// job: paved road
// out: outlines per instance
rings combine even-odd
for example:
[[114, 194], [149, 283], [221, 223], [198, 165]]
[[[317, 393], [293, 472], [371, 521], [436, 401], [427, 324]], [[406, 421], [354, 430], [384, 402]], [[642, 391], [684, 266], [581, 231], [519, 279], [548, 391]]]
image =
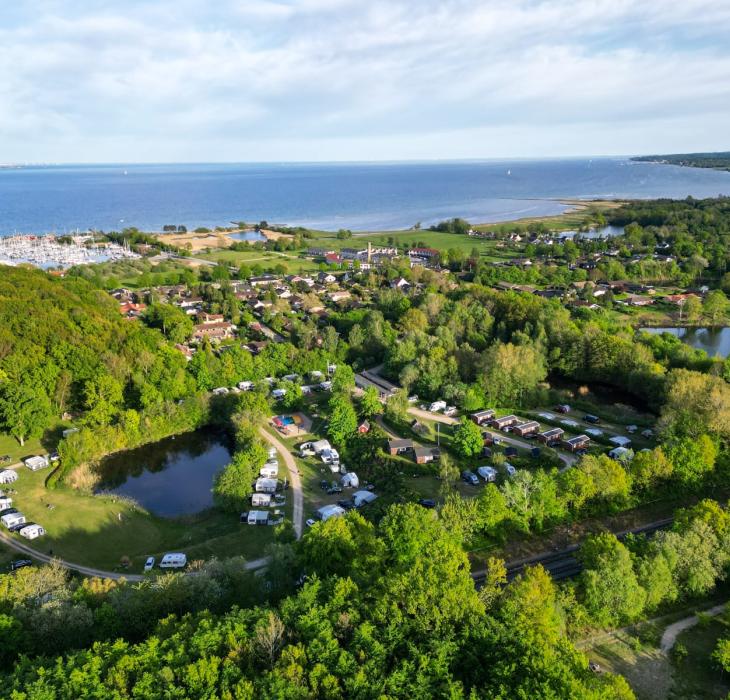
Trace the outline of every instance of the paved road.
[[293, 496], [293, 522], [294, 528], [297, 538], [302, 537], [303, 527], [303, 517], [304, 513], [301, 481], [297, 465], [290, 452], [284, 444], [262, 427], [259, 429], [262, 437], [273, 446], [275, 447], [282, 457], [287, 467], [290, 477], [290, 485]]
[[[696, 625], [699, 621], [698, 615], [692, 615], [668, 626], [663, 632], [660, 644], [660, 649], [663, 654], [668, 654], [673, 647], [679, 634], [684, 631]], [[722, 604], [701, 612], [703, 615], [712, 616], [717, 616], [726, 610], [726, 604]]]
[[[459, 423], [459, 419], [442, 414], [434, 413], [413, 407], [410, 407], [407, 412], [417, 417], [442, 423], [442, 424], [455, 425]], [[530, 450], [537, 445], [528, 441], [517, 439], [508, 435], [498, 432], [500, 442]], [[572, 466], [577, 460], [576, 455], [558, 453], [559, 458], [568, 466]]]

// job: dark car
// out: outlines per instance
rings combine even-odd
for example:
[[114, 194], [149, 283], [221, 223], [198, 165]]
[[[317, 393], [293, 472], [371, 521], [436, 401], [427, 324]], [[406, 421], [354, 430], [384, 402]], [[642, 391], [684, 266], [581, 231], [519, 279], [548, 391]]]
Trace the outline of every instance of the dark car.
[[570, 406], [567, 404], [561, 404], [554, 407], [557, 412], [566, 414], [570, 412]]
[[474, 473], [469, 470], [466, 470], [461, 473], [461, 477], [464, 482], [471, 485], [478, 485], [479, 483], [478, 477]]
[[322, 490], [326, 490], [330, 487], [330, 483], [326, 480], [321, 480], [319, 485]]
[[18, 559], [20, 560], [15, 560], [11, 562], [9, 567], [10, 571], [15, 571], [21, 568], [34, 565], [32, 561], [28, 559]]
[[504, 451], [504, 454], [509, 457], [513, 457], [518, 455], [518, 451], [517, 448], [513, 447], [506, 447]]
[[584, 416], [584, 420], [592, 424], [596, 424], [600, 423], [600, 419], [599, 417], [592, 414], [587, 414]]
[[420, 499], [418, 502], [422, 507], [427, 508], [435, 508], [436, 506], [436, 501], [433, 499]]
[[535, 458], [539, 457], [541, 453], [541, 449], [539, 447], [535, 447], [531, 449], [531, 455], [534, 459]]
[[576, 450], [575, 455], [579, 456], [583, 456], [589, 453], [587, 449], [578, 449], [580, 450]]
[[0, 517], [10, 514], [19, 512], [16, 508], [11, 507], [0, 511]]
[[346, 510], [350, 510], [354, 508], [355, 506], [354, 501], [351, 499], [346, 499], [338, 501], [338, 505]]
[[333, 485], [328, 488], [327, 487], [326, 493], [330, 495], [340, 493], [343, 491], [342, 487], [338, 485]]
[[491, 457], [492, 453], [492, 451], [490, 447], [489, 447], [484, 446], [482, 450], [482, 456], [487, 457]]

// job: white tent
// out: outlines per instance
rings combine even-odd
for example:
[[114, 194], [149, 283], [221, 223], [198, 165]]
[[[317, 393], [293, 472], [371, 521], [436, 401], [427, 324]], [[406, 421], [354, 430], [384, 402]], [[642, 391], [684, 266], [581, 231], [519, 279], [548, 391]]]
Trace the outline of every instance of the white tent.
[[359, 487], [359, 479], [356, 473], [352, 472], [348, 472], [341, 477], [341, 483], [343, 487], [348, 488], [355, 488]]
[[364, 491], [356, 491], [353, 495], [353, 501], [356, 507], [360, 507], [367, 504], [372, 502], [377, 499], [377, 495], [369, 491], [362, 490]]

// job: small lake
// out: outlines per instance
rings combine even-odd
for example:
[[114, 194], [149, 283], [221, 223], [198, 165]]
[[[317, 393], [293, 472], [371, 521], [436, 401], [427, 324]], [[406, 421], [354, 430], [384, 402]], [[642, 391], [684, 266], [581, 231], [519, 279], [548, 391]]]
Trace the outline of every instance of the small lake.
[[158, 516], [172, 517], [196, 514], [212, 506], [212, 486], [215, 475], [229, 463], [232, 452], [230, 442], [225, 434], [209, 430], [199, 430], [169, 438], [132, 450], [112, 455], [102, 461], [99, 468], [102, 476], [97, 492], [110, 492], [131, 498], [148, 511]]
[[655, 328], [650, 328], [646, 327], [639, 330], [652, 334], [671, 333], [687, 344], [694, 348], [706, 351], [710, 357], [720, 356], [724, 358], [730, 356], [730, 327], [704, 328], [671, 327]]
[[266, 241], [267, 239], [263, 234], [258, 231], [254, 230], [248, 230], [246, 231], [233, 233], [229, 234], [229, 237], [235, 240], [240, 241], [250, 241], [254, 242], [261, 241]]

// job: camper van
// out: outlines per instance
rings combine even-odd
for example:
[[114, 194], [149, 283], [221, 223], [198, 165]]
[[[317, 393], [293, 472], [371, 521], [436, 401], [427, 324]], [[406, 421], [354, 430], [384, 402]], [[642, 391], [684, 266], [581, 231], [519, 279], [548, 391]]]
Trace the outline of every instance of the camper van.
[[259, 473], [260, 477], [266, 478], [273, 479], [278, 477], [278, 464], [272, 463], [267, 463], [261, 468]]
[[50, 463], [47, 457], [41, 456], [34, 456], [24, 460], [24, 465], [32, 471], [36, 471], [48, 467]]
[[266, 478], [258, 478], [255, 483], [255, 491], [258, 493], [267, 493], [271, 494], [275, 493], [277, 489], [278, 483], [276, 479]]
[[254, 386], [254, 382], [250, 381], [242, 381], [238, 383], [238, 388], [243, 391], [249, 391], [253, 390]]
[[183, 553], [166, 553], [161, 560], [159, 566], [164, 569], [180, 569], [185, 567], [187, 563], [187, 556]]
[[271, 494], [265, 493], [255, 493], [251, 495], [251, 506], [267, 507], [271, 505], [272, 498]]
[[30, 523], [19, 529], [19, 534], [23, 537], [27, 539], [32, 540], [42, 536], [47, 533], [42, 526], [35, 523]]
[[0, 470], [0, 484], [8, 484], [13, 483], [18, 480], [18, 475], [16, 471], [11, 469]]
[[437, 412], [442, 411], [447, 408], [447, 403], [442, 400], [432, 402], [429, 407], [429, 412]]
[[2, 496], [4, 497], [0, 497], [0, 511], [7, 509], [12, 507], [12, 502], [13, 504], [12, 498]]
[[247, 519], [247, 525], [268, 525], [269, 515], [268, 511], [251, 510], [248, 514]]
[[26, 519], [24, 515], [18, 511], [14, 513], [9, 513], [0, 517], [0, 523], [8, 529], [10, 529], [22, 524], [26, 523]]

